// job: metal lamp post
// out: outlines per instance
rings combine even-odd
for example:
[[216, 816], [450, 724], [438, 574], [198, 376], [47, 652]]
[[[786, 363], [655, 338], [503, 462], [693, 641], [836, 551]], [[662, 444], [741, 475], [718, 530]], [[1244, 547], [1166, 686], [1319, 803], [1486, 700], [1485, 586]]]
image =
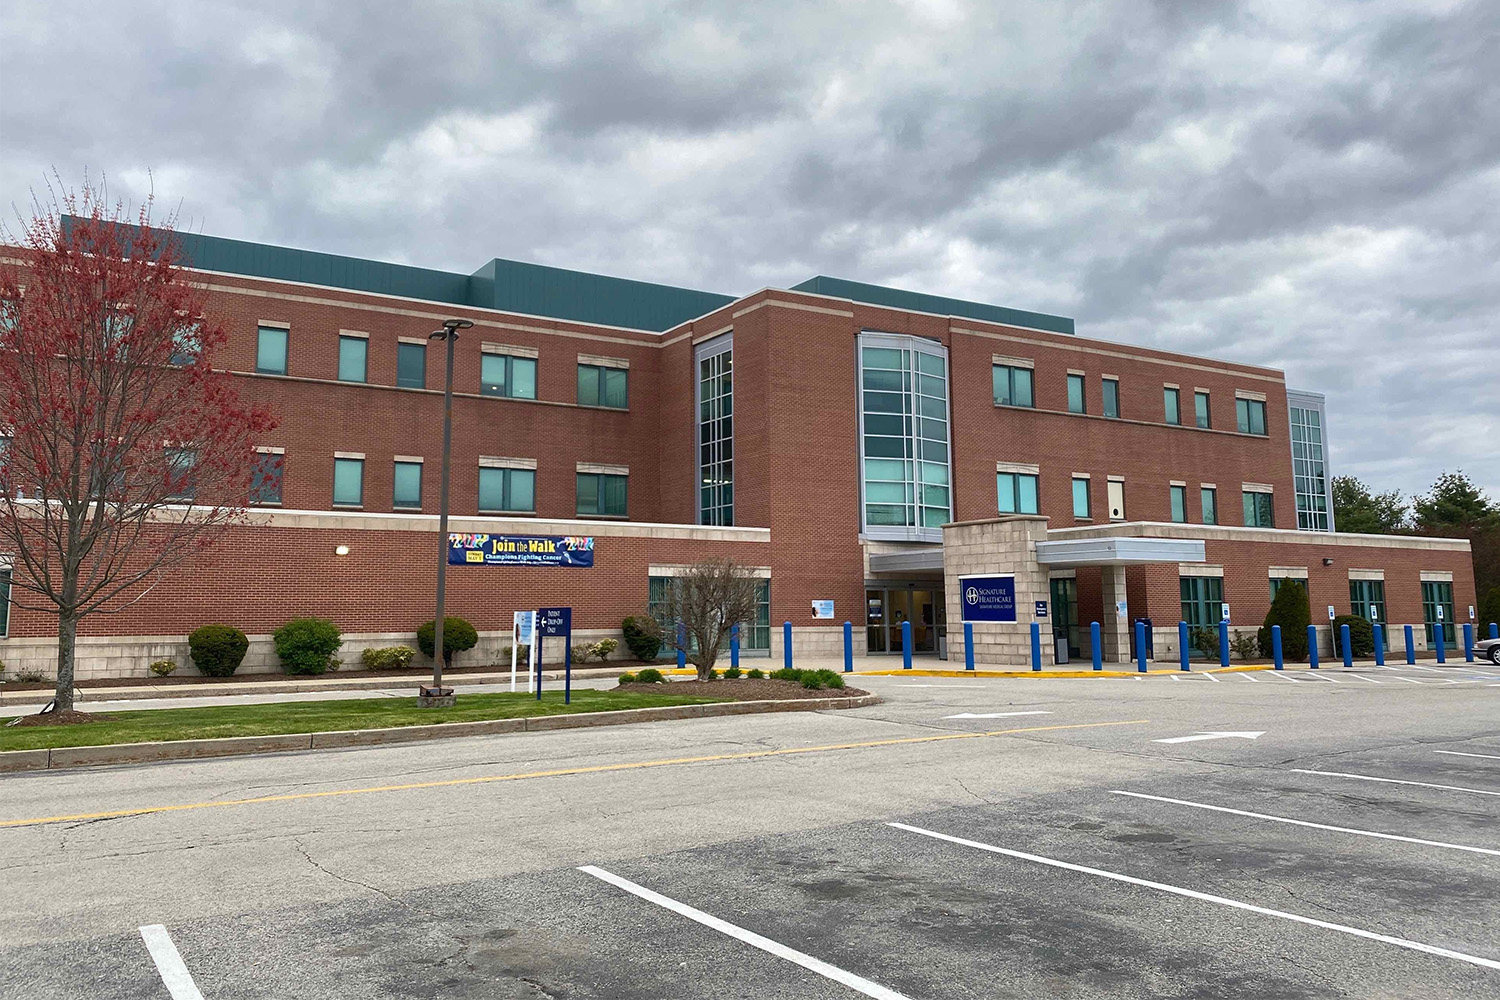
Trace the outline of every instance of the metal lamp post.
[[459, 330], [473, 327], [473, 322], [465, 319], [447, 319], [442, 328], [429, 334], [429, 340], [447, 341], [444, 398], [443, 441], [440, 478], [439, 551], [436, 591], [436, 610], [434, 628], [434, 669], [432, 687], [419, 690], [419, 705], [441, 706], [454, 704], [453, 690], [443, 688], [445, 589], [449, 548], [448, 531], [450, 496], [450, 468], [452, 425], [452, 403], [454, 348]]

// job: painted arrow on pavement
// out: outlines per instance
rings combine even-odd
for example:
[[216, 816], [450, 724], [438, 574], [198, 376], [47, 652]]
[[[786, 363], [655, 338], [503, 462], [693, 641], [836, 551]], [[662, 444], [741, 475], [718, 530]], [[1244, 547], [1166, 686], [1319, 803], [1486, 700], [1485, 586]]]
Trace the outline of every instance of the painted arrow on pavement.
[[945, 717], [943, 719], [987, 719], [1016, 716], [1021, 716], [1053, 714], [1049, 711], [1018, 711], [1014, 712], [982, 713], [962, 713]]
[[1193, 735], [1152, 740], [1156, 742], [1172, 744], [1227, 738], [1238, 738], [1254, 740], [1265, 733], [1265, 731], [1215, 731], [1213, 732], [1203, 732]]

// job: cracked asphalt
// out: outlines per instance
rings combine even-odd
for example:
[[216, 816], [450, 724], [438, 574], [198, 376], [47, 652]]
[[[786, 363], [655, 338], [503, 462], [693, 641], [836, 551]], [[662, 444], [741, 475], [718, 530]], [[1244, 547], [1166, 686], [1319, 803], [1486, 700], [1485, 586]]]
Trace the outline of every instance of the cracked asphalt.
[[[581, 998], [1108, 997], [1491, 997], [1500, 993], [1500, 689], [1484, 669], [1400, 669], [1286, 677], [1012, 681], [888, 677], [859, 679], [887, 702], [864, 710], [722, 718], [325, 752], [0, 776], [0, 825], [0, 859], [0, 998], [173, 998], [137, 928], [163, 924], [206, 1000], [305, 997]], [[686, 907], [815, 959], [885, 993], [849, 985], [683, 915]], [[678, 910], [578, 870], [591, 865], [671, 901]], [[1223, 730], [1265, 735], [1165, 745], [1154, 740]]]

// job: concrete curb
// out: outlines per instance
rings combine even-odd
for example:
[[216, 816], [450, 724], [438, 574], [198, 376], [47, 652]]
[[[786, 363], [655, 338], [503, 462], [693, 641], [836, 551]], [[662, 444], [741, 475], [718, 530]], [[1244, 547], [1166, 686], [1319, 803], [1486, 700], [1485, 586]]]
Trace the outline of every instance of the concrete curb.
[[878, 695], [863, 696], [731, 702], [410, 726], [379, 729], [68, 747], [0, 752], [0, 773], [296, 751], [374, 746], [473, 736], [597, 727], [659, 721], [792, 711], [820, 711], [868, 707], [882, 701]]

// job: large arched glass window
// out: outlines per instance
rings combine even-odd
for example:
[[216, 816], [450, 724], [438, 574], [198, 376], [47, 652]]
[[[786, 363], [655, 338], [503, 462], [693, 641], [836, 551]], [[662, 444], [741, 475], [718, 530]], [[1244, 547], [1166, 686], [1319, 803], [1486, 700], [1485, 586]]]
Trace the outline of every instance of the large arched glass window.
[[951, 520], [950, 445], [946, 348], [934, 341], [907, 335], [864, 333], [859, 336], [859, 367], [862, 481], [862, 527], [868, 538], [941, 542], [941, 526]]

